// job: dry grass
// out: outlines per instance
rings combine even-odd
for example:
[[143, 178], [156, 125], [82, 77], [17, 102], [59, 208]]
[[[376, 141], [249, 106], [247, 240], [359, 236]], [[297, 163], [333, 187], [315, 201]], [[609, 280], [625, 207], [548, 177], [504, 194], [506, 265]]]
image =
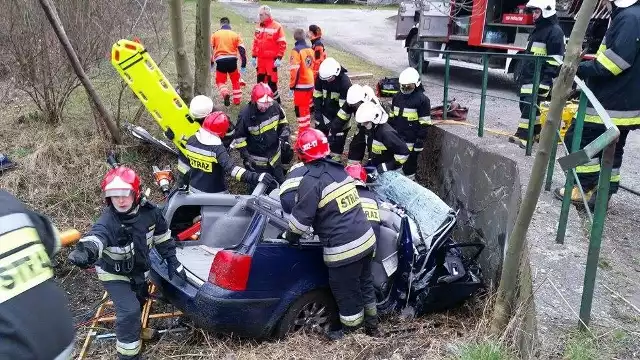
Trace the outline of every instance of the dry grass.
[[[12, 96], [11, 101], [0, 105], [0, 138], [1, 150], [19, 164], [19, 168], [0, 175], [0, 188], [8, 189], [30, 206], [50, 216], [61, 229], [76, 228], [84, 232], [95, 219], [102, 208], [99, 185], [102, 176], [108, 169], [104, 156], [113, 148], [119, 153], [121, 161], [133, 167], [142, 174], [144, 186], [154, 187], [150, 172], [152, 164], [175, 164], [176, 158], [142, 145], [130, 136], [125, 136], [125, 145], [114, 148], [97, 129], [84, 91], [78, 90], [73, 94], [61, 124], [56, 127], [45, 125], [34, 111], [34, 107], [21, 96]], [[485, 331], [482, 317], [484, 300], [480, 299], [450, 313], [432, 315], [405, 322], [395, 319], [386, 320], [381, 326], [387, 335], [379, 340], [356, 334], [336, 343], [328, 343], [316, 336], [299, 334], [280, 342], [259, 342], [209, 334], [196, 329], [187, 333], [167, 335], [159, 341], [149, 343], [145, 348], [145, 356], [155, 359], [210, 359], [374, 359], [433, 358], [444, 357], [451, 352], [451, 343], [466, 343]], [[93, 274], [75, 268], [66, 263], [66, 252], [62, 253], [56, 267], [57, 278], [69, 295], [71, 308], [75, 314], [87, 313], [102, 295], [103, 289]], [[122, 90], [120, 79], [107, 60], [93, 75], [94, 84], [109, 110], [120, 115], [121, 120], [132, 121], [140, 105], [129, 89]], [[157, 32], [149, 31], [132, 34], [140, 37], [157, 63], [162, 59], [161, 68], [170, 81], [175, 81], [175, 68], [170, 48], [169, 22], [163, 21]], [[328, 47], [328, 53], [337, 58], [351, 73], [372, 72], [375, 78], [360, 82], [372, 85], [388, 72], [346, 53]], [[220, 16], [229, 16], [235, 30], [241, 33], [250, 49], [254, 26], [218, 3], [212, 3], [212, 22], [215, 26]], [[287, 94], [288, 71], [284, 65], [279, 72], [283, 104], [294, 129], [296, 124], [292, 103]], [[186, 2], [184, 7], [185, 33], [190, 48], [194, 42], [195, 2]], [[113, 341], [104, 341], [93, 347], [89, 358], [112, 358], [116, 355]], [[142, 117], [134, 121], [161, 137], [159, 128], [145, 111]], [[250, 85], [255, 79], [255, 70], [249, 69], [245, 78]], [[232, 107], [227, 110], [232, 119], [236, 118], [240, 107]], [[78, 342], [86, 333], [87, 329], [81, 326], [78, 330]], [[220, 107], [221, 101], [214, 91], [214, 100]], [[243, 101], [247, 101], [249, 89], [245, 88]], [[157, 199], [158, 193], [154, 188], [152, 198]], [[232, 190], [245, 188], [233, 185]], [[289, 31], [288, 40], [293, 43]]]

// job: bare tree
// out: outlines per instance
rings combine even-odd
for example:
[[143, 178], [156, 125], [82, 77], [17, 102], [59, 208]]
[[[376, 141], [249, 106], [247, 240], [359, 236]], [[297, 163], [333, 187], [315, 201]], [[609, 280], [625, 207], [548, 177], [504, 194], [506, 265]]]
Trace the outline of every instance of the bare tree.
[[210, 11], [210, 0], [198, 0], [196, 12], [196, 31], [194, 51], [195, 55], [194, 92], [196, 94], [211, 95], [210, 76], [210, 65], [211, 57], [210, 36], [211, 32]]
[[550, 107], [547, 121], [542, 130], [539, 149], [537, 150], [531, 174], [525, 195], [520, 207], [514, 228], [509, 239], [507, 251], [502, 270], [491, 326], [491, 332], [496, 335], [500, 335], [506, 327], [516, 307], [517, 291], [517, 282], [521, 258], [526, 244], [526, 235], [538, 201], [556, 132], [559, 127], [562, 112], [570, 93], [577, 68], [581, 59], [582, 49], [582, 44], [590, 19], [598, 0], [584, 0], [578, 14], [570, 36], [562, 67], [558, 77], [554, 82]]
[[[61, 121], [65, 107], [75, 89], [82, 84], [73, 69], [64, 49], [47, 19], [37, 0], [0, 0], [3, 16], [0, 16], [0, 45], [4, 51], [0, 54], [0, 60], [8, 65], [9, 75], [14, 78], [16, 88], [30, 97], [47, 122], [55, 124]], [[81, 0], [56, 0], [51, 3], [57, 8], [60, 21], [80, 63], [82, 70], [90, 76], [97, 76], [92, 70], [97, 70], [101, 64], [107, 64], [105, 57], [114, 41], [129, 35], [133, 24], [140, 13], [140, 7], [137, 0], [86, 1]]]
[[187, 56], [183, 31], [182, 10], [182, 0], [170, 0], [170, 19], [172, 40], [174, 51], [177, 75], [177, 90], [184, 101], [188, 104], [193, 96], [193, 91], [191, 74]]
[[109, 112], [107, 111], [83, 69], [78, 57], [71, 44], [57, 13], [55, 7], [50, 0], [39, 0], [42, 7], [48, 19], [65, 51], [74, 70], [78, 78], [84, 87], [95, 108], [102, 118], [103, 121], [110, 133], [114, 143], [121, 144], [122, 140], [120, 132], [117, 126], [113, 120]]

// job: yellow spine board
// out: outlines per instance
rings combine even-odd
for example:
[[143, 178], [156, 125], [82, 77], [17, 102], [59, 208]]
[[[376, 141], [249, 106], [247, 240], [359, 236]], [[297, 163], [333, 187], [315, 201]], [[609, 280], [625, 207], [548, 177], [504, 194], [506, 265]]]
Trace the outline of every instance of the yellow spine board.
[[159, 125], [165, 134], [176, 146], [182, 153], [188, 138], [196, 133], [200, 126], [197, 122], [193, 121], [189, 115], [188, 107], [168, 81], [157, 65], [141, 44], [130, 40], [121, 39], [112, 46], [111, 61], [113, 66], [146, 108]]

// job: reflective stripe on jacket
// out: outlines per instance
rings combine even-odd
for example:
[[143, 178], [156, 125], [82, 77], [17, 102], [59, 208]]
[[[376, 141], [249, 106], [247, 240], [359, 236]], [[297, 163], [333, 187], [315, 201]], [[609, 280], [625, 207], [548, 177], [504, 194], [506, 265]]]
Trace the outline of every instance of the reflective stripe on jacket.
[[242, 38], [239, 34], [229, 28], [224, 27], [216, 31], [211, 35], [212, 56], [212, 60], [214, 61], [226, 58], [236, 58], [240, 55], [241, 61], [241, 67], [246, 67], [246, 52]]
[[284, 30], [280, 24], [272, 19], [269, 19], [264, 22], [259, 24], [255, 29], [252, 51], [252, 56], [258, 58], [270, 59], [281, 58], [284, 56], [287, 44]]
[[[527, 48], [525, 53], [541, 56], [548, 56], [557, 55], [563, 58], [565, 50], [564, 34], [558, 23], [557, 15], [546, 18], [540, 17], [535, 24], [535, 28], [529, 36]], [[561, 64], [554, 60], [543, 60], [541, 66], [539, 93], [542, 97], [549, 94], [553, 80], [558, 75]], [[524, 59], [521, 69], [521, 74], [520, 78], [521, 86], [520, 95], [525, 96], [531, 94], [533, 89], [533, 83], [536, 65], [535, 64], [535, 59]]]
[[250, 103], [243, 108], [239, 114], [234, 136], [233, 142], [231, 146], [241, 151], [245, 149], [251, 155], [269, 159], [269, 162], [280, 150], [280, 141], [288, 141], [290, 130], [287, 118], [280, 104], [275, 103], [264, 112], [260, 112], [254, 104]]
[[[312, 228], [315, 235], [319, 237], [323, 245], [324, 260], [327, 266], [332, 267], [345, 265], [358, 260], [372, 253], [375, 248], [376, 240], [375, 234], [365, 214], [353, 179], [347, 175], [342, 164], [328, 159], [320, 159], [303, 165], [306, 171], [301, 180], [297, 192], [297, 200], [291, 208], [291, 213], [288, 217], [289, 221], [289, 231], [300, 234], [307, 232]], [[287, 178], [296, 175], [290, 172]]]
[[415, 143], [417, 139], [424, 141], [427, 135], [428, 126], [432, 124], [430, 113], [430, 100], [426, 95], [422, 86], [420, 86], [415, 90], [407, 95], [400, 92], [393, 96], [392, 103], [393, 113], [389, 120], [389, 124], [395, 129], [400, 137], [407, 143]]
[[398, 134], [387, 122], [383, 124], [377, 125], [371, 130], [367, 132], [367, 145], [371, 164], [375, 166], [384, 164], [387, 170], [394, 170], [400, 168], [408, 159], [410, 152], [406, 142], [400, 138]]
[[312, 49], [308, 47], [304, 41], [299, 41], [291, 51], [290, 62], [290, 77], [289, 88], [292, 90], [305, 90], [312, 91], [314, 87], [314, 76], [312, 67], [314, 55]]
[[[635, 128], [640, 126], [640, 65], [637, 61], [640, 54], [640, 4], [637, 3], [626, 8], [615, 8], [612, 13], [610, 26], [607, 31], [597, 54], [596, 59], [582, 62], [578, 69], [577, 75], [586, 80], [587, 85], [607, 112], [617, 126], [627, 126]], [[603, 123], [590, 104], [587, 109], [586, 122]]]
[[346, 97], [348, 89], [351, 87], [351, 81], [347, 74], [347, 70], [342, 67], [340, 74], [331, 82], [317, 78], [315, 82], [313, 97], [315, 113], [314, 116], [316, 120], [320, 120], [323, 116], [326, 118], [327, 125], [334, 120], [339, 110], [346, 102]]

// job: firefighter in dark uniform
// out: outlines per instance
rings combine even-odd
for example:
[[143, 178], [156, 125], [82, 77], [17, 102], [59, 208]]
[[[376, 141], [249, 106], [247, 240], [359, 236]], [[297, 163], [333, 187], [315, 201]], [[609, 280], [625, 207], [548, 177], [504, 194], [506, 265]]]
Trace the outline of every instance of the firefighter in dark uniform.
[[[532, 0], [527, 3], [527, 7], [533, 10], [535, 26], [530, 36], [525, 53], [540, 56], [564, 56], [565, 48], [564, 34], [559, 24], [556, 13], [555, 0]], [[510, 142], [518, 144], [522, 148], [526, 147], [528, 138], [530, 110], [533, 98], [533, 81], [536, 67], [534, 59], [523, 60], [520, 78], [520, 105], [521, 117], [515, 134], [509, 138]], [[558, 61], [552, 59], [541, 62], [540, 79], [536, 106], [549, 98], [553, 79], [558, 75], [561, 65]], [[534, 131], [534, 138], [538, 138], [541, 128], [539, 117], [540, 113], [537, 107]]]
[[229, 118], [222, 112], [215, 112], [208, 115], [202, 126], [197, 133], [188, 139], [186, 147], [186, 154], [180, 153], [178, 161], [178, 171], [182, 174], [184, 183], [189, 185], [189, 191], [196, 193], [214, 193], [227, 192], [224, 175], [229, 174], [237, 180], [255, 185], [259, 182], [263, 182], [271, 187], [278, 187], [273, 176], [267, 173], [259, 174], [253, 171], [247, 171], [244, 167], [235, 166], [228, 153], [222, 143], [221, 138], [227, 133], [229, 126]]
[[251, 102], [243, 108], [239, 114], [233, 142], [231, 146], [239, 151], [245, 166], [249, 170], [272, 175], [278, 183], [283, 183], [285, 176], [282, 161], [282, 152], [292, 151], [289, 142], [290, 130], [286, 116], [280, 104], [275, 102], [270, 88], [261, 82], [253, 87], [251, 94]]
[[400, 169], [410, 156], [410, 151], [405, 141], [400, 138], [398, 134], [388, 123], [388, 115], [382, 107], [370, 102], [364, 102], [358, 109], [356, 113], [356, 123], [361, 124], [367, 130], [366, 135], [366, 140], [369, 157], [368, 165], [376, 166], [377, 172], [382, 173], [387, 171]]
[[148, 296], [147, 290], [146, 273], [149, 269], [149, 251], [153, 246], [166, 261], [170, 280], [177, 274], [184, 280], [184, 269], [176, 257], [174, 240], [160, 209], [142, 197], [140, 179], [134, 171], [124, 166], [119, 166], [109, 171], [103, 179], [101, 186], [107, 205], [97, 221], [69, 255], [70, 262], [84, 269], [95, 264], [96, 273], [113, 302], [116, 313], [116, 348], [120, 359], [140, 359], [141, 309]]
[[[346, 100], [338, 112], [335, 118], [330, 125], [330, 138], [335, 136], [346, 137], [351, 129], [350, 120], [362, 103], [366, 101], [371, 101], [379, 105], [381, 104], [374, 93], [372, 88], [366, 85], [362, 86], [358, 84], [352, 84], [347, 92]], [[365, 129], [358, 125], [356, 132], [350, 144], [348, 157], [349, 163], [362, 161], [366, 149], [365, 134]]]
[[[288, 177], [300, 175], [299, 185], [293, 197], [294, 203], [283, 206], [291, 210], [286, 238], [292, 244], [297, 244], [302, 234], [312, 228], [323, 244], [323, 257], [329, 273], [329, 284], [338, 305], [342, 329], [328, 332], [329, 338], [334, 340], [342, 337], [344, 333], [353, 331], [365, 324], [365, 333], [370, 334], [377, 334], [377, 321], [364, 320], [377, 317], [376, 302], [371, 272], [371, 263], [376, 243], [375, 234], [362, 208], [360, 199], [352, 178], [348, 176], [341, 164], [328, 158], [330, 151], [327, 137], [318, 130], [309, 127], [299, 134], [294, 149], [304, 164], [297, 169], [303, 169], [302, 174], [290, 173]], [[291, 196], [281, 198], [282, 203], [291, 201]]]
[[[331, 122], [335, 119], [340, 109], [346, 101], [347, 94], [348, 90], [351, 86], [351, 82], [347, 74], [347, 70], [340, 65], [334, 58], [328, 56], [320, 65], [318, 77], [315, 81], [315, 87], [313, 95], [314, 101], [314, 116], [315, 128], [321, 131], [328, 136]], [[346, 139], [346, 135], [331, 134], [330, 141], [331, 156], [335, 160], [339, 160], [345, 145]]]
[[11, 194], [4, 190], [0, 190], [0, 272], [0, 358], [15, 360], [49, 359], [64, 360], [70, 359], [73, 351], [75, 331], [66, 295], [53, 278], [53, 271], [50, 260], [60, 248], [60, 240], [58, 232], [47, 218], [29, 209]]
[[400, 138], [404, 140], [410, 152], [410, 155], [407, 161], [403, 166], [403, 171], [404, 175], [413, 180], [417, 169], [417, 159], [424, 146], [424, 142], [427, 135], [428, 128], [431, 124], [430, 109], [430, 99], [426, 96], [425, 91], [421, 83], [420, 76], [414, 68], [409, 67], [401, 72], [399, 76], [400, 92], [395, 95], [392, 100], [393, 115], [389, 121], [389, 123], [397, 132]]
[[347, 174], [353, 178], [360, 198], [362, 207], [374, 231], [376, 238], [380, 238], [380, 231], [381, 221], [378, 203], [378, 197], [366, 186], [367, 178], [367, 174], [364, 168], [361, 164], [352, 164], [345, 167]]
[[[584, 61], [578, 67], [577, 76], [584, 79], [587, 85], [607, 112], [614, 124], [618, 127], [620, 134], [616, 145], [610, 183], [609, 197], [618, 191], [620, 180], [620, 171], [626, 140], [630, 131], [640, 128], [640, 62], [637, 63], [640, 46], [640, 4], [635, 0], [616, 0], [607, 2], [611, 9], [611, 22], [594, 60]], [[588, 205], [594, 209], [600, 169], [600, 153], [588, 163], [576, 167], [577, 174], [589, 200]], [[586, 146], [606, 131], [602, 120], [590, 103], [586, 109], [581, 147]], [[582, 203], [578, 188], [574, 186], [570, 199], [576, 203]], [[565, 142], [571, 144], [575, 127], [575, 120], [567, 131]], [[560, 200], [564, 194], [564, 187], [555, 191]]]

